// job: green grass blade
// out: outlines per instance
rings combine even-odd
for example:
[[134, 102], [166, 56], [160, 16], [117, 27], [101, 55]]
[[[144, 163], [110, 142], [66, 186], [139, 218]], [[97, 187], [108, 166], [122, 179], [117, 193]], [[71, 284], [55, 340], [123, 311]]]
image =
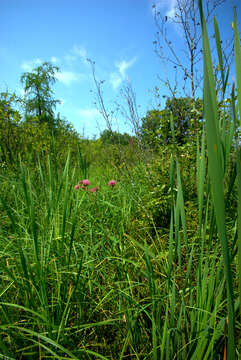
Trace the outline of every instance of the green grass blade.
[[[238, 238], [237, 242], [238, 244], [238, 265], [239, 279], [238, 277], [239, 283], [239, 297], [241, 300], [241, 150], [239, 142], [237, 138], [236, 147], [236, 153], [237, 173], [237, 177], [238, 199], [238, 219], [237, 224], [238, 230], [237, 228]], [[239, 120], [241, 116], [241, 70], [240, 66], [241, 62], [241, 51], [240, 40], [237, 22], [237, 18], [235, 8], [234, 11], [234, 42], [235, 58], [236, 70], [237, 92], [238, 102]], [[237, 115], [235, 112], [235, 104], [233, 106], [234, 116], [237, 120]], [[240, 315], [241, 313], [241, 304], [240, 306]], [[233, 103], [234, 104], [234, 100]]]
[[[199, 224], [200, 230], [201, 232], [201, 227], [203, 211], [204, 193], [204, 186], [206, 169], [205, 164], [205, 132], [203, 128], [201, 147], [201, 152], [197, 151], [197, 181], [198, 199], [199, 219]], [[198, 145], [198, 151], [199, 149], [199, 143]]]
[[214, 26], [216, 45], [219, 62], [220, 69], [221, 73], [222, 85], [222, 96], [224, 99], [225, 89], [226, 91], [225, 76], [224, 71], [223, 58], [221, 45], [220, 34], [218, 24], [216, 20], [216, 18], [214, 15]]
[[187, 254], [189, 252], [189, 248], [187, 235], [186, 222], [185, 210], [183, 193], [181, 177], [179, 164], [177, 160], [176, 167], [177, 165], [177, 185], [178, 189], [177, 200], [177, 205], [179, 208], [182, 225], [186, 250]]
[[227, 284], [228, 304], [228, 359], [235, 359], [235, 329], [234, 305], [234, 300], [231, 265], [226, 232], [225, 217], [225, 204], [224, 199], [223, 176], [224, 178], [222, 163], [223, 163], [220, 136], [218, 126], [218, 119], [216, 91], [211, 54], [208, 36], [205, 20], [202, 7], [202, 1], [199, 0], [200, 15], [201, 19], [204, 61], [204, 115], [206, 122], [207, 137], [208, 157], [208, 171], [212, 187], [213, 200], [215, 211], [217, 227], [222, 247]]
[[239, 33], [238, 29], [237, 18], [235, 8], [234, 10], [234, 42], [235, 58], [236, 72], [237, 90], [238, 104], [239, 114], [241, 117], [241, 68], [240, 64], [241, 58], [241, 50]]

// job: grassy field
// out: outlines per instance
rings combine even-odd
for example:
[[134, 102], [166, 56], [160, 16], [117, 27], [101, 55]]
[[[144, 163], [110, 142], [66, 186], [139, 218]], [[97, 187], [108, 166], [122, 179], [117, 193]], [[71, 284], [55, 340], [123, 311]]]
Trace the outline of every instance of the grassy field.
[[[174, 146], [167, 151], [149, 158], [148, 162], [140, 161], [126, 170], [124, 165], [120, 170], [104, 164], [91, 164], [87, 170], [81, 162], [75, 164], [68, 156], [64, 167], [59, 166], [50, 158], [39, 157], [39, 162], [30, 167], [20, 162], [15, 172], [5, 167], [0, 169], [0, 200], [1, 226], [0, 230], [1, 276], [0, 299], [0, 358], [13, 359], [154, 359], [190, 359], [197, 360], [238, 359], [241, 355], [240, 325], [241, 237], [241, 184], [240, 141], [238, 137], [238, 123], [241, 111], [241, 51], [236, 18], [234, 13], [235, 54], [237, 67], [235, 84], [224, 117], [219, 114], [206, 26], [202, 18], [204, 61], [204, 113], [206, 124], [201, 136], [197, 136], [190, 152], [185, 148], [182, 152]], [[222, 62], [218, 26], [214, 22], [220, 65]], [[88, 177], [90, 185], [83, 187], [79, 182]], [[223, 95], [227, 84], [223, 82]], [[94, 187], [99, 187], [94, 192], [89, 191]], [[108, 184], [111, 179], [117, 183]], [[237, 87], [237, 105], [235, 92]]]

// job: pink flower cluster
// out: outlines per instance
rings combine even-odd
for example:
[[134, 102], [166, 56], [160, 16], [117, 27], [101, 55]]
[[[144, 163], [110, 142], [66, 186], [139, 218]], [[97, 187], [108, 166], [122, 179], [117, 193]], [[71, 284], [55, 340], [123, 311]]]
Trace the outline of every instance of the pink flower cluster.
[[[74, 188], [75, 190], [79, 190], [80, 188], [86, 191], [88, 191], [88, 186], [90, 185], [90, 181], [87, 179], [86, 179], [79, 181], [79, 182]], [[109, 181], [107, 185], [111, 187], [114, 187], [116, 185], [116, 181], [112, 179], [112, 180]], [[92, 194], [93, 193], [99, 190], [99, 187], [94, 187], [90, 189], [89, 190]]]
[[79, 183], [83, 185], [81, 186], [85, 186], [83, 187], [90, 185], [90, 181], [87, 179], [83, 179], [85, 180], [81, 180]]
[[94, 187], [89, 190], [92, 194], [93, 193], [99, 190], [99, 188], [98, 187]]
[[110, 180], [107, 185], [111, 187], [115, 186], [116, 185], [116, 181], [114, 180]]

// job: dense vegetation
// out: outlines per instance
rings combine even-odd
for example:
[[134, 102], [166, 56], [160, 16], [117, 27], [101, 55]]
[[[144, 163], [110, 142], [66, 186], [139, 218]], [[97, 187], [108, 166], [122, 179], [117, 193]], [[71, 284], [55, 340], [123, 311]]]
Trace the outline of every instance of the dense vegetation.
[[[236, 80], [229, 98], [224, 98], [227, 82], [223, 82], [223, 98], [218, 100], [212, 69], [212, 64], [204, 19], [201, 12], [204, 55], [204, 100], [186, 98], [168, 99], [164, 110], [150, 110], [142, 122], [142, 127], [138, 137], [105, 130], [97, 140], [82, 139], [65, 119], [54, 115], [55, 101], [50, 85], [54, 83], [56, 68], [47, 63], [21, 77], [27, 94], [23, 102], [13, 94], [2, 93], [0, 101], [0, 209], [1, 217], [0, 240], [1, 245], [0, 332], [0, 353], [8, 359], [198, 359], [235, 359], [241, 356], [240, 325], [241, 237], [241, 151], [240, 147], [241, 75], [240, 71], [241, 53], [236, 17], [234, 23], [237, 70]], [[220, 50], [218, 62], [223, 63]], [[218, 50], [222, 47], [217, 40]], [[215, 22], [217, 39], [218, 28]]]

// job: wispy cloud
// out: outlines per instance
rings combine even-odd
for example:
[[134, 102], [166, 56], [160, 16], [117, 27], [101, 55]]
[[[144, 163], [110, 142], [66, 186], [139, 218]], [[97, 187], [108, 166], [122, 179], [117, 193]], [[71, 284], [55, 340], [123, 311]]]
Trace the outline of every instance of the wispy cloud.
[[135, 63], [136, 59], [137, 58], [134, 58], [132, 59], [128, 62], [124, 60], [119, 63], [116, 64], [116, 67], [118, 68], [120, 75], [121, 73], [122, 78], [125, 78], [126, 76], [126, 70], [129, 68]]
[[123, 80], [121, 76], [116, 72], [112, 72], [110, 75], [110, 82], [114, 90], [118, 88], [121, 84]]
[[59, 59], [57, 57], [53, 56], [52, 55], [51, 59], [50, 59], [52, 63], [56, 63], [55, 64], [59, 62]]
[[64, 60], [68, 63], [71, 64], [76, 61], [79, 60], [81, 60], [82, 63], [87, 64], [87, 56], [88, 58], [87, 50], [82, 46], [78, 45], [74, 45], [68, 54], [64, 56]]
[[76, 59], [76, 56], [67, 54], [67, 55], [64, 56], [64, 59], [67, 63], [72, 64], [72, 61], [73, 63]]
[[[21, 65], [21, 68], [25, 71], [29, 72], [31, 71], [38, 66], [40, 66], [44, 61], [39, 58], [35, 58], [35, 59], [24, 61], [23, 62]], [[60, 62], [60, 59], [54, 56], [53, 55], [50, 59], [50, 63], [51, 61], [54, 65], [55, 64]], [[47, 61], [46, 59], [45, 61]]]
[[127, 77], [126, 72], [136, 61], [136, 57], [135, 57], [129, 61], [123, 60], [121, 62], [117, 62], [115, 65], [118, 71], [112, 72], [110, 75], [110, 82], [113, 88], [113, 89], [117, 89], [126, 78]]
[[155, 9], [154, 11], [163, 11], [165, 17], [166, 16], [172, 18], [175, 16], [177, 4], [177, 0], [162, 0], [160, 1], [154, 1]]
[[28, 61], [24, 61], [21, 65], [21, 67], [23, 70], [28, 72], [33, 70], [33, 68], [42, 64], [42, 60], [38, 58]]
[[83, 133], [83, 136], [89, 136], [94, 133], [98, 133], [104, 129], [105, 127], [103, 123], [103, 118], [99, 111], [95, 108], [80, 108], [74, 113], [76, 113], [75, 117], [76, 119], [76, 114], [79, 118], [79, 131]]
[[87, 50], [82, 46], [80, 46], [74, 45], [73, 49], [73, 53], [77, 55], [77, 57], [79, 57], [86, 65], [87, 61]]
[[[84, 63], [86, 61], [87, 51], [82, 47], [74, 46], [71, 51], [70, 54], [68, 54], [62, 58], [62, 59], [55, 56], [50, 57], [50, 61], [54, 64], [55, 64], [59, 63], [64, 64], [63, 60], [65, 60], [71, 67], [72, 69], [72, 64], [70, 63], [80, 58], [81, 58]], [[71, 85], [72, 83], [80, 81], [85, 79], [86, 75], [81, 73], [69, 70], [65, 70], [55, 74], [56, 77], [58, 81], [67, 86]], [[42, 64], [43, 64], [43, 62], [40, 58], [36, 58], [31, 60], [25, 61], [21, 64], [21, 68], [25, 71], [29, 72], [33, 71], [33, 69]]]
[[94, 108], [81, 108], [83, 109], [79, 109], [76, 111], [78, 115], [82, 117], [83, 119], [84, 121], [84, 119], [89, 120], [94, 120], [100, 117], [100, 114], [98, 110]]
[[85, 78], [85, 75], [82, 74], [69, 71], [64, 71], [56, 74], [56, 78], [63, 84], [68, 86], [74, 82], [77, 82]]
[[177, 0], [171, 0], [169, 4], [169, 8], [167, 12], [166, 11], [166, 16], [171, 17], [169, 18], [173, 18], [175, 15], [176, 14]]

